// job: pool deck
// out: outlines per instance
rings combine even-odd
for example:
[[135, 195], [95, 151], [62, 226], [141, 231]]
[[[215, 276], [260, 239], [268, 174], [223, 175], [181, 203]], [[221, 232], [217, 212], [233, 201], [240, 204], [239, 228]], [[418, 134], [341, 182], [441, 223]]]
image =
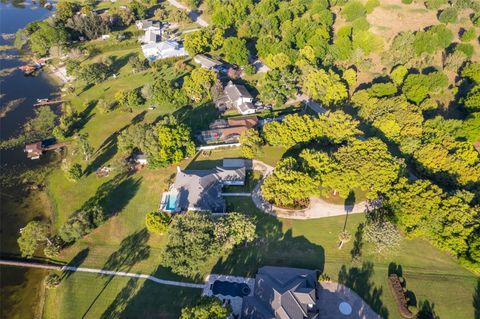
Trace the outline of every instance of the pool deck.
[[250, 289], [250, 296], [253, 295], [255, 283], [255, 279], [253, 278], [223, 275], [211, 274], [206, 278], [206, 283], [204, 287], [202, 295], [209, 296], [215, 296], [225, 302], [229, 301], [234, 315], [238, 315], [241, 313], [243, 298], [239, 297], [225, 296], [220, 294], [214, 295], [212, 291], [212, 286], [214, 282], [218, 280], [223, 281], [239, 283], [244, 283], [248, 285]]

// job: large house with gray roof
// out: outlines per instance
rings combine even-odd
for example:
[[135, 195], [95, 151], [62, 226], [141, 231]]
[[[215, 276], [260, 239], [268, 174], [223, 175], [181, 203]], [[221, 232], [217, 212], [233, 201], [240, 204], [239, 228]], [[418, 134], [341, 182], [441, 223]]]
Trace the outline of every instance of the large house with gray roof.
[[205, 211], [215, 213], [224, 213], [226, 205], [225, 201], [222, 195], [222, 190], [224, 186], [234, 185], [241, 186], [245, 184], [246, 169], [245, 160], [239, 159], [234, 161], [226, 159], [222, 167], [206, 170], [181, 170], [178, 166], [174, 184], [167, 193], [163, 193], [160, 210], [168, 212], [199, 211]]
[[319, 311], [317, 304], [319, 289], [317, 281], [318, 275], [317, 271], [304, 269], [294, 268], [265, 266], [259, 269], [255, 279], [255, 283], [254, 294], [243, 298], [243, 302], [241, 314], [241, 319], [319, 319]]
[[242, 115], [246, 115], [255, 113], [256, 109], [253, 103], [253, 97], [248, 91], [244, 85], [233, 84], [230, 80], [227, 85], [223, 88], [223, 92], [215, 98], [215, 103], [217, 107], [221, 110], [231, 108], [236, 108]]

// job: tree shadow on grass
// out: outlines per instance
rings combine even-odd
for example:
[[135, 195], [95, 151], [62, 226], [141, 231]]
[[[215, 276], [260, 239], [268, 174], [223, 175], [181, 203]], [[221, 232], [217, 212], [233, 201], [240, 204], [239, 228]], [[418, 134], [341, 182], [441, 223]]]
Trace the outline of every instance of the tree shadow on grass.
[[119, 57], [114, 57], [114, 59], [112, 64], [110, 67], [111, 73], [113, 73], [114, 74], [119, 72], [121, 68], [122, 68], [128, 64], [129, 58], [136, 55], [135, 53], [129, 53], [129, 54]]
[[114, 319], [119, 318], [123, 311], [127, 305], [130, 299], [133, 295], [136, 289], [138, 282], [139, 278], [130, 278], [125, 286], [117, 295], [113, 301], [103, 313], [100, 318], [103, 319]]
[[480, 319], [480, 279], [477, 279], [477, 281], [473, 297], [473, 301], [474, 311], [475, 315], [474, 316], [475, 319]]
[[360, 223], [358, 226], [354, 236], [354, 240], [352, 249], [350, 252], [352, 261], [356, 261], [357, 260], [361, 257], [362, 253], [363, 243], [363, 235], [364, 223]]
[[[179, 318], [182, 308], [196, 302], [200, 297], [202, 290], [197, 288], [187, 288], [163, 285], [146, 279], [136, 295], [130, 297], [122, 306], [123, 308], [120, 315], [115, 318], [151, 318], [174, 319]], [[166, 268], [159, 266], [151, 275], [162, 279], [166, 278], [174, 280], [184, 280], [183, 278], [169, 277], [169, 272]]]
[[427, 300], [423, 301], [421, 301], [419, 305], [419, 311], [418, 311], [416, 319], [440, 319], [440, 317], [436, 314], [435, 309], [435, 304]]
[[104, 210], [105, 217], [111, 217], [121, 211], [136, 194], [140, 186], [142, 179], [142, 177], [135, 179], [127, 173], [121, 173], [99, 186], [94, 196], [87, 200], [82, 207], [83, 210], [97, 205], [101, 206]]
[[118, 136], [123, 130], [127, 129], [130, 125], [134, 125], [143, 121], [147, 112], [148, 111], [143, 111], [138, 114], [132, 118], [131, 123], [123, 127], [117, 131], [111, 134], [100, 146], [95, 153], [97, 155], [95, 159], [91, 162], [89, 164], [85, 170], [85, 174], [88, 175], [92, 173], [96, 170], [101, 167], [110, 160], [114, 157], [118, 150], [117, 141], [118, 143]]
[[291, 228], [284, 233], [282, 230], [282, 222], [273, 217], [264, 215], [261, 219], [261, 222], [257, 222], [257, 239], [252, 243], [246, 246], [240, 246], [233, 249], [228, 256], [221, 257], [214, 266], [211, 272], [221, 274], [230, 274], [253, 277], [261, 266], [276, 266], [315, 269], [323, 273], [325, 260], [325, 253], [322, 246], [311, 243], [308, 239], [303, 236], [293, 236]]
[[[149, 235], [146, 229], [141, 230], [136, 232], [123, 239], [118, 250], [112, 253], [102, 268], [102, 269], [114, 271], [120, 271], [129, 272], [135, 264], [150, 257], [150, 247], [146, 244], [148, 240]], [[108, 275], [99, 275], [107, 279], [103, 287], [93, 300], [90, 305], [86, 310], [82, 318], [85, 318], [90, 310], [111, 282], [116, 277]], [[127, 290], [131, 290], [135, 288], [136, 282], [130, 280], [127, 286]], [[116, 299], [117, 305], [113, 305], [117, 308], [121, 306], [121, 301], [125, 298], [119, 295]], [[109, 315], [106, 311], [102, 316]]]
[[210, 123], [218, 117], [218, 111], [215, 106], [211, 103], [207, 103], [199, 106], [194, 107], [189, 105], [180, 108], [173, 112], [174, 117], [181, 123], [186, 125], [190, 127], [193, 134], [194, 133], [203, 130], [208, 129]]
[[[89, 253], [89, 248], [85, 248], [76, 254], [65, 266], [72, 267], [79, 267], [85, 260]], [[69, 271], [63, 271], [61, 276], [61, 280], [65, 280], [69, 278], [73, 272]]]
[[352, 289], [369, 304], [371, 308], [384, 318], [388, 318], [388, 311], [381, 299], [383, 292], [382, 287], [375, 287], [371, 280], [374, 272], [373, 263], [369, 262], [364, 262], [361, 267], [353, 267], [349, 269], [343, 264], [338, 275], [338, 282]]

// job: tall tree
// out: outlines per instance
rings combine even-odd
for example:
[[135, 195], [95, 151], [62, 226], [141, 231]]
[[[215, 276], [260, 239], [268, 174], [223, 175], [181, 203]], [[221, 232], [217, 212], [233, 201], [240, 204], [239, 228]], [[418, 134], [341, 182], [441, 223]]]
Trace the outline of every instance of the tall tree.
[[21, 234], [17, 241], [22, 255], [22, 257], [31, 258], [34, 254], [40, 243], [47, 241], [49, 232], [49, 229], [47, 224], [37, 221], [31, 221], [21, 230]]
[[337, 104], [343, 101], [348, 97], [348, 93], [346, 85], [341, 80], [340, 76], [332, 70], [326, 71], [322, 69], [312, 71], [305, 76], [303, 83], [303, 91], [312, 98], [320, 101], [326, 105], [330, 105]]

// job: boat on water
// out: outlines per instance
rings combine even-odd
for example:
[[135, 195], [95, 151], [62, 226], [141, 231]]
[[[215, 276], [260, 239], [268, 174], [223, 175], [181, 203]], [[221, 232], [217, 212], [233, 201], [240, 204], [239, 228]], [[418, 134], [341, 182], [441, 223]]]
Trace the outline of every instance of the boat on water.
[[42, 98], [40, 99], [38, 98], [36, 99], [37, 103], [44, 103], [49, 102], [49, 98]]

